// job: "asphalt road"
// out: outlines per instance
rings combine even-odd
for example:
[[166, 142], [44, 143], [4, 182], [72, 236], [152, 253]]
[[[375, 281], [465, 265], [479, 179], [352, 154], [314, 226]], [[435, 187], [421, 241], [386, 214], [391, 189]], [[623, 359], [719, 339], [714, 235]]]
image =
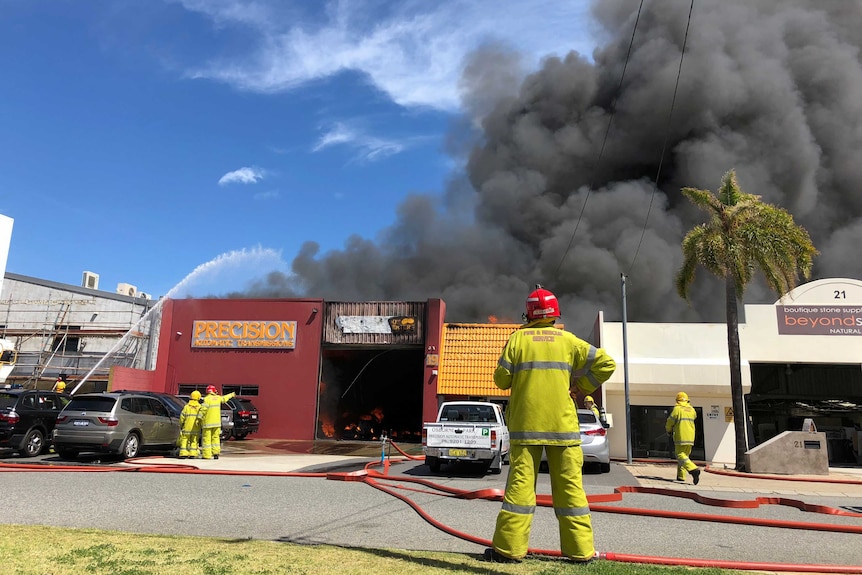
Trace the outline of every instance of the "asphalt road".
[[[3, 499], [17, 504], [5, 506], [0, 523], [97, 528], [141, 533], [263, 539], [300, 543], [420, 550], [433, 550], [480, 554], [484, 548], [433, 527], [403, 501], [363, 483], [296, 477], [170, 474], [129, 472], [95, 473], [38, 471], [3, 475]], [[593, 520], [597, 550], [628, 554], [756, 562], [862, 565], [862, 547], [857, 534], [734, 525], [723, 523], [658, 518], [594, 511]], [[455, 530], [490, 540], [500, 502], [449, 498], [424, 486], [389, 480], [385, 484], [416, 501], [430, 516]], [[682, 498], [625, 493], [623, 501], [609, 505], [847, 525], [862, 525], [862, 519], [805, 513], [784, 506], [763, 506], [756, 509], [718, 510]], [[389, 474], [428, 479], [442, 485], [468, 490], [505, 487], [505, 475], [486, 475], [472, 468], [444, 466], [439, 474], [432, 474], [423, 463], [413, 461], [392, 466]], [[612, 493], [615, 487], [638, 484], [625, 467], [612, 463], [611, 474], [586, 473], [583, 480], [588, 494]], [[558, 549], [557, 523], [551, 508], [538, 508], [533, 524], [531, 548]], [[837, 507], [860, 506], [862, 502], [843, 498], [810, 496], [805, 502]], [[539, 475], [538, 493], [551, 493], [547, 474]], [[750, 500], [750, 493], [713, 494], [709, 496]]]

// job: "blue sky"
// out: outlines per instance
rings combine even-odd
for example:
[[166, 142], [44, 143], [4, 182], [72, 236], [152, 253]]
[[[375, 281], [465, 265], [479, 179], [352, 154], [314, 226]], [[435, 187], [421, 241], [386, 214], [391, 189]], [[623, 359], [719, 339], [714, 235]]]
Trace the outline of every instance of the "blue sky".
[[100, 274], [100, 289], [113, 291], [119, 282], [129, 283], [154, 296], [166, 295], [194, 270], [198, 270], [175, 296], [222, 294], [272, 270], [287, 271], [301, 243], [309, 239], [319, 243], [323, 252], [340, 248], [353, 233], [371, 239], [393, 222], [398, 204], [409, 193], [441, 193], [460, 162], [445, 152], [446, 133], [461, 114], [457, 85], [465, 55], [485, 42], [499, 42], [523, 54], [524, 70], [534, 69], [543, 56], [575, 50], [588, 55], [592, 49], [585, 1], [399, 1], [289, 2], [285, 0], [131, 0], [112, 2], [76, 0], [0, 0], [0, 202], [0, 213], [15, 219], [6, 271], [78, 285], [84, 270]]

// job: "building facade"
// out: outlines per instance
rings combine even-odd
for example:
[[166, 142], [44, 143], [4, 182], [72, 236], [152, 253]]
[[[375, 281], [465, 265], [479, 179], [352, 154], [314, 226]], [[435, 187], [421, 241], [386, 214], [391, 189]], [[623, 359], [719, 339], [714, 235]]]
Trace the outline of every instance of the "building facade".
[[86, 378], [84, 385], [79, 391], [102, 390], [108, 388], [111, 365], [117, 365], [144, 370], [153, 369], [156, 363], [157, 317], [149, 312], [160, 303], [143, 297], [137, 297], [55, 282], [7, 272], [4, 279], [0, 304], [0, 337], [12, 342], [17, 352], [17, 359], [5, 383], [33, 388], [50, 388], [59, 376], [63, 376], [70, 391]]

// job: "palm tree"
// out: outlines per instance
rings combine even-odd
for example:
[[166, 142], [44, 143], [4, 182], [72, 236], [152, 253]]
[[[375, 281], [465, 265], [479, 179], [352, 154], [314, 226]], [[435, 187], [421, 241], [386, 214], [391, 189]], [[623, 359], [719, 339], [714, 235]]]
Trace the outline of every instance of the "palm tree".
[[737, 301], [742, 299], [745, 288], [756, 271], [762, 272], [770, 288], [781, 296], [794, 288], [799, 273], [809, 279], [813, 259], [818, 253], [805, 229], [795, 224], [792, 215], [781, 208], [762, 202], [758, 196], [742, 192], [737, 184], [735, 172], [731, 170], [724, 174], [717, 195], [709, 191], [683, 187], [682, 192], [690, 201], [710, 214], [710, 221], [692, 228], [682, 241], [684, 261], [676, 277], [676, 285], [679, 295], [686, 300], [698, 264], [725, 281], [726, 313], [732, 403], [736, 446], [736, 470], [745, 471], [745, 453], [748, 449], [745, 428], [741, 364], [739, 342]]

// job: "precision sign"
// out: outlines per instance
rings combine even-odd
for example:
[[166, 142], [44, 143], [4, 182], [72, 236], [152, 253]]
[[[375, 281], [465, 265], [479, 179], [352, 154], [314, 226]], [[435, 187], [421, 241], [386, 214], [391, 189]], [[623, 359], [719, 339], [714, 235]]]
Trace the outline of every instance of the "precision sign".
[[297, 321], [233, 320], [195, 320], [191, 348], [230, 348], [253, 349], [295, 349]]
[[862, 307], [858, 306], [802, 305], [793, 305], [791, 306], [776, 306], [778, 329], [778, 334], [799, 335], [844, 335], [857, 336], [862, 335]]

